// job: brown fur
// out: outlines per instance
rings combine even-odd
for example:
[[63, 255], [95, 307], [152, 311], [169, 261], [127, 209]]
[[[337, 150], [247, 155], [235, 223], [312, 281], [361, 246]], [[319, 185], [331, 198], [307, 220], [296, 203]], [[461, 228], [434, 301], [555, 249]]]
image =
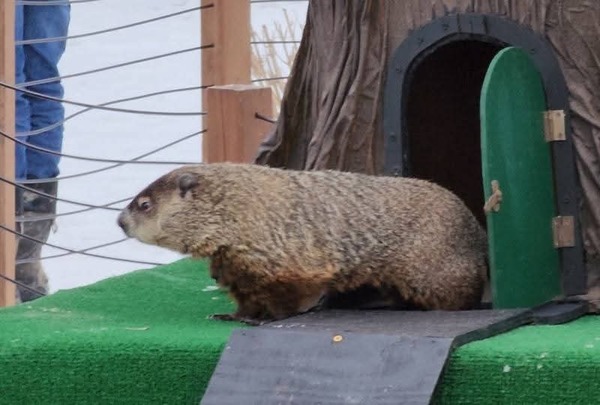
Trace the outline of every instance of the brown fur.
[[140, 193], [120, 214], [119, 223], [127, 234], [143, 242], [160, 246], [197, 257], [211, 257], [211, 274], [220, 286], [227, 287], [239, 306], [235, 314], [218, 316], [223, 319], [266, 320], [279, 319], [313, 309], [330, 297], [362, 289], [380, 292], [379, 298], [397, 305], [426, 309], [458, 310], [472, 308], [480, 302], [486, 269], [486, 235], [472, 214], [457, 196], [433, 183], [416, 179], [373, 176], [335, 171], [292, 171], [253, 165], [223, 163], [181, 167], [159, 178]]

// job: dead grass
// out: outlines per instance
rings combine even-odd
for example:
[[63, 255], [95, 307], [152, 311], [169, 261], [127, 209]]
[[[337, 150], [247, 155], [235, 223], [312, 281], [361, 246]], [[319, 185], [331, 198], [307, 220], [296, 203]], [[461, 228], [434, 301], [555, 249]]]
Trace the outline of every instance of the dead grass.
[[[291, 43], [272, 43], [282, 41], [299, 41], [299, 38], [293, 36], [296, 31], [300, 31], [304, 22], [299, 22], [294, 19], [288, 14], [287, 10], [283, 9], [284, 17], [284, 23], [275, 22], [270, 26], [262, 25], [258, 31], [252, 30], [252, 42], [268, 42], [265, 44], [253, 44], [252, 48], [251, 73], [253, 80], [286, 77], [288, 76], [299, 46], [299, 42]], [[287, 79], [277, 79], [256, 82], [257, 85], [268, 86], [272, 88], [274, 110], [276, 115], [279, 115], [280, 105]]]

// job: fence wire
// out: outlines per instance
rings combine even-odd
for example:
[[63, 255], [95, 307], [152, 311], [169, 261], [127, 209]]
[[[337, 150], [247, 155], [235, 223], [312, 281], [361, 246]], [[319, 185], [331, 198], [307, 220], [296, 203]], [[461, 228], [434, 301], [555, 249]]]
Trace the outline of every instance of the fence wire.
[[[57, 42], [82, 38], [104, 34], [113, 32], [163, 20], [195, 11], [214, 7], [213, 3], [207, 5], [188, 9], [173, 13], [133, 23], [107, 29], [81, 34], [69, 36], [42, 38], [27, 40], [15, 41], [15, 45], [26, 45], [42, 43]], [[19, 3], [25, 5], [51, 5], [48, 3], [54, 3], [51, 1], [27, 1]], [[67, 4], [70, 2], [66, 2], [56, 2], [56, 4]], [[87, 0], [88, 1], [99, 1], [97, 0]], [[69, 3], [75, 2], [73, 0]], [[85, 0], [79, 0], [82, 2]]]
[[[0, 177], [0, 182], [6, 183], [11, 185], [16, 188], [26, 191], [48, 199], [71, 204], [84, 207], [96, 209], [102, 209], [112, 211], [120, 211], [120, 208], [113, 208], [109, 206], [113, 203], [101, 205], [90, 204], [83, 202], [76, 201], [60, 197], [56, 197], [30, 187], [25, 186], [14, 181], [7, 179], [3, 177]], [[129, 200], [130, 200], [134, 197], [130, 197]]]
[[71, 74], [28, 82], [20, 83], [16, 86], [20, 89], [37, 85], [55, 82], [67, 79], [108, 71], [113, 69], [120, 68], [146, 62], [168, 57], [214, 47], [214, 44], [209, 44], [180, 50], [152, 56], [108, 66]]
[[13, 142], [28, 147], [26, 148], [47, 154], [79, 160], [94, 162], [107, 163], [128, 164], [132, 164], [171, 165], [189, 165], [198, 164], [198, 161], [190, 162], [192, 161], [155, 161], [137, 160], [127, 159], [129, 160], [100, 158], [99, 158], [68, 154], [37, 146], [28, 142], [20, 140], [7, 134], [0, 130], [0, 136]]
[[[207, 89], [213, 85], [204, 85], [202, 86], [194, 86], [182, 88], [163, 90], [155, 92], [114, 100], [99, 104], [99, 106], [103, 106], [138, 100], [156, 96], [189, 91]], [[45, 127], [30, 131], [22, 132], [17, 132], [17, 137], [22, 137], [37, 136], [64, 124], [71, 119], [87, 112], [92, 111], [96, 108], [92, 107], [87, 107], [66, 117], [64, 119]]]
[[[88, 212], [93, 210], [102, 209], [126, 202], [131, 201], [133, 197], [127, 197], [98, 206], [87, 207], [83, 209], [53, 214], [36, 216], [35, 218], [23, 216], [16, 216], [16, 222], [22, 223], [25, 222], [32, 222], [40, 220], [52, 219]], [[57, 197], [52, 197], [53, 200], [60, 201]], [[122, 208], [118, 208], [111, 211], [117, 211]], [[0, 178], [0, 181], [4, 181], [6, 179]], [[19, 187], [18, 185], [15, 187]]]
[[0, 81], [0, 86], [14, 91], [18, 91], [28, 95], [43, 99], [84, 107], [107, 111], [116, 112], [136, 114], [147, 115], [178, 116], [193, 116], [206, 115], [206, 112], [176, 112], [156, 111], [125, 109], [116, 108], [99, 105], [89, 104], [46, 95], [41, 93], [23, 89]]
[[[118, 240], [105, 243], [83, 249], [78, 249], [73, 252], [69, 252], [58, 254], [51, 255], [47, 256], [43, 256], [38, 260], [46, 260], [68, 256], [77, 254], [78, 253], [87, 252], [123, 243], [130, 240], [129, 238], [123, 238]], [[16, 261], [16, 265], [31, 263], [37, 261], [37, 259], [22, 259]]]
[[[76, 106], [82, 108], [58, 122], [31, 131], [21, 132], [11, 135], [9, 131], [0, 131], [0, 137], [41, 153], [72, 159], [107, 164], [103, 167], [48, 179], [26, 179], [17, 181], [0, 176], [0, 182], [9, 184], [16, 189], [24, 190], [47, 199], [82, 207], [65, 212], [33, 216], [21, 215], [14, 217], [19, 228], [25, 223], [42, 220], [53, 220], [59, 217], [73, 216], [96, 210], [115, 212], [123, 210], [117, 206], [132, 200], [133, 196], [102, 204], [92, 204], [51, 195], [27, 186], [33, 183], [45, 183], [78, 178], [108, 171], [128, 164], [163, 165], [187, 165], [201, 163], [197, 161], [179, 161], [147, 160], [148, 157], [182, 142], [208, 132], [205, 129], [186, 135], [130, 159], [113, 159], [105, 157], [96, 157], [60, 152], [35, 145], [21, 138], [41, 135], [64, 124], [68, 121], [85, 113], [96, 110], [127, 114], [172, 117], [185, 116], [206, 116], [206, 111], [156, 111], [115, 107], [116, 104], [168, 94], [206, 89], [212, 84], [164, 90], [118, 99], [96, 104], [50, 96], [27, 88], [77, 77], [88, 76], [125, 67], [215, 47], [215, 43], [210, 43], [127, 61], [80, 72], [21, 83], [15, 85], [0, 81], [0, 87], [34, 97]], [[25, 239], [44, 245], [62, 252], [35, 258], [20, 259], [15, 262], [18, 265], [76, 255], [135, 264], [154, 266], [165, 264], [156, 262], [92, 253], [93, 251], [121, 244], [131, 239], [125, 238], [97, 244], [81, 249], [74, 249], [42, 241], [0, 223], [0, 231], [11, 233], [18, 238]], [[16, 46], [30, 45], [80, 39], [112, 33], [176, 17], [214, 7], [214, 2], [206, 5], [189, 8], [134, 22], [104, 29], [60, 37], [29, 39], [15, 42]], [[99, 0], [16, 0], [15, 5], [32, 6], [68, 5], [94, 2]], [[301, 43], [296, 38], [291, 39], [261, 40], [250, 41], [249, 46], [294, 45]], [[41, 296], [46, 294], [0, 273], [1, 278]], [[283, 76], [252, 79], [252, 83], [283, 81], [289, 77]], [[252, 0], [251, 3], [270, 3], [304, 2], [308, 0]], [[275, 119], [256, 113], [255, 118], [274, 123]], [[281, 73], [272, 71], [271, 75], [276, 75]]]
[[8, 277], [1, 273], [0, 274], [0, 278], [11, 283], [23, 288], [41, 297], [47, 295], [46, 293], [37, 290], [15, 279]]
[[96, 258], [139, 264], [154, 266], [164, 265], [164, 263], [145, 261], [117, 257], [97, 254], [89, 253], [84, 250], [80, 250], [70, 249], [46, 242], [41, 241], [37, 239], [11, 229], [1, 224], [0, 225], [0, 229], [10, 233], [20, 238], [26, 239], [39, 244], [51, 247], [55, 249], [67, 252]]

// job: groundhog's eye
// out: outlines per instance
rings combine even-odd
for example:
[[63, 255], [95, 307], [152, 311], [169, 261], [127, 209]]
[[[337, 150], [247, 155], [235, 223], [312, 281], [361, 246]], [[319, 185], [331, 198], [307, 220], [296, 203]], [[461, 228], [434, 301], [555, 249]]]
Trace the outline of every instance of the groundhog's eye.
[[140, 198], [138, 201], [138, 206], [140, 210], [145, 211], [149, 210], [151, 207], [151, 202], [149, 198]]

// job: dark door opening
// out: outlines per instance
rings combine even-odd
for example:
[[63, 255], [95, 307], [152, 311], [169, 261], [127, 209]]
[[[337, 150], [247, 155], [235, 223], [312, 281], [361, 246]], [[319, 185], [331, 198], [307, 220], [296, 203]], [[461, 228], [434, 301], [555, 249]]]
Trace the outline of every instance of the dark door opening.
[[482, 84], [491, 60], [503, 46], [475, 40], [462, 40], [443, 45], [428, 54], [411, 66], [407, 91], [405, 126], [408, 139], [406, 144], [409, 158], [408, 167], [410, 176], [430, 180], [449, 189], [458, 195], [473, 212], [481, 224], [485, 227], [485, 216], [483, 210], [484, 200], [482, 180], [479, 104]]

